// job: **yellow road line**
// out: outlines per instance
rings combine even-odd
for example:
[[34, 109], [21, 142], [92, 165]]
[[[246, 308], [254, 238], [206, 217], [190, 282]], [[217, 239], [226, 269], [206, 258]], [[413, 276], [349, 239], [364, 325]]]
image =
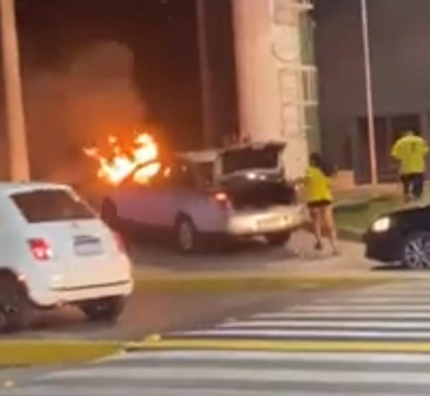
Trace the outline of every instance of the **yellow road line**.
[[143, 290], [192, 291], [190, 292], [204, 291], [273, 290], [279, 289], [300, 290], [304, 290], [326, 288], [347, 288], [369, 286], [385, 283], [394, 282], [405, 280], [397, 276], [386, 276], [382, 277], [376, 276], [363, 276], [301, 277], [294, 276], [288, 277], [256, 277], [244, 276], [242, 277], [209, 277], [177, 279], [164, 279], [136, 278], [135, 289]]
[[403, 342], [381, 341], [301, 341], [262, 340], [204, 339], [159, 339], [155, 336], [152, 336], [147, 339], [140, 342], [126, 343], [126, 350], [200, 350], [229, 350], [279, 352], [370, 352], [402, 353], [430, 353], [430, 342]]

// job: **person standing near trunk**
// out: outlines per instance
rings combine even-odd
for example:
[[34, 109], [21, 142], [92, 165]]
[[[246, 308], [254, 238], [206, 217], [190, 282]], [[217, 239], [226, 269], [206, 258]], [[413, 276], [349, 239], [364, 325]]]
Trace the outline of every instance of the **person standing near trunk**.
[[304, 179], [304, 193], [306, 202], [308, 206], [312, 223], [313, 232], [316, 239], [316, 244], [315, 246], [317, 250], [322, 250], [323, 246], [322, 240], [324, 231], [328, 236], [334, 255], [340, 254], [338, 243], [337, 233], [333, 213], [333, 196], [330, 184], [329, 173], [320, 155], [316, 153], [312, 153], [310, 157], [310, 164], [306, 171]]
[[407, 131], [394, 144], [391, 151], [391, 156], [399, 162], [400, 172], [400, 179], [402, 183], [404, 200], [408, 203], [411, 199], [420, 199], [423, 193], [425, 166], [425, 159], [429, 151], [429, 148], [425, 140], [413, 131]]

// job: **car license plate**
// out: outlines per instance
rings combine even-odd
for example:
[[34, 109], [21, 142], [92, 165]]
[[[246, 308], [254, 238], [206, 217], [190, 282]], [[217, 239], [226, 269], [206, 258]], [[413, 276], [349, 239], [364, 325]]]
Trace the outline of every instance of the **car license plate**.
[[74, 238], [74, 251], [76, 255], [83, 256], [89, 256], [98, 255], [103, 252], [103, 248], [100, 240], [97, 238], [89, 236], [79, 236]]
[[283, 218], [281, 217], [274, 217], [270, 218], [258, 221], [257, 224], [258, 228], [263, 230], [267, 229], [278, 228], [285, 226], [285, 222]]

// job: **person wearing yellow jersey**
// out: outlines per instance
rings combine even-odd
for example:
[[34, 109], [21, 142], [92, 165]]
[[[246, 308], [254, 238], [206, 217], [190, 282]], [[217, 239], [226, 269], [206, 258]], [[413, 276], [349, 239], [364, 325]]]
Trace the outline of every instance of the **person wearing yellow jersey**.
[[405, 201], [409, 201], [411, 198], [418, 199], [422, 197], [423, 191], [425, 167], [425, 158], [429, 151], [429, 148], [425, 140], [412, 131], [408, 131], [403, 134], [403, 136], [394, 143], [391, 152], [392, 157], [399, 162], [400, 172], [400, 177], [403, 187], [403, 192]]
[[322, 241], [323, 231], [327, 232], [330, 242], [334, 254], [339, 254], [338, 240], [333, 213], [333, 195], [331, 189], [328, 173], [320, 155], [316, 153], [312, 153], [310, 157], [310, 164], [306, 171], [304, 181], [304, 194], [306, 202], [308, 206], [312, 222], [313, 231], [316, 239], [316, 250], [322, 250], [323, 246]]

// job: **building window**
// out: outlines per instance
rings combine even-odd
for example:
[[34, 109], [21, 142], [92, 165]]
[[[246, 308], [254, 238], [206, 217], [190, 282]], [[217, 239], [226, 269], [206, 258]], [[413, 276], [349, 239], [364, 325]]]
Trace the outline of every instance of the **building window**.
[[314, 106], [318, 104], [317, 76], [316, 68], [312, 67], [306, 67], [301, 70], [302, 83], [303, 95], [303, 103], [305, 106], [309, 105]]
[[308, 65], [313, 65], [316, 63], [315, 58], [315, 22], [313, 18], [309, 12], [299, 14], [299, 25], [301, 45], [301, 60], [303, 64]]

